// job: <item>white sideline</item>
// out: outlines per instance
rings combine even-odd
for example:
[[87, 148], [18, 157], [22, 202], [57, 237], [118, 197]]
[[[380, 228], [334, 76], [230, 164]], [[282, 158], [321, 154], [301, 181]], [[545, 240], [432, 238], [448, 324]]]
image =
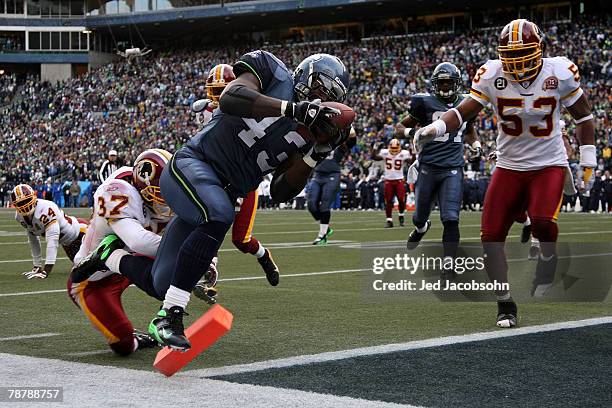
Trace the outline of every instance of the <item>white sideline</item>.
[[[255, 408], [261, 407], [274, 408], [298, 407], [303, 408], [400, 408], [417, 408], [412, 406], [344, 397], [289, 389], [233, 383], [218, 380], [194, 378], [179, 374], [169, 378], [154, 372], [17, 355], [0, 353], [0, 382], [3, 387], [63, 387], [63, 400], [62, 407], [144, 407], [167, 406], [170, 400], [171, 406], [184, 408], [205, 406]], [[112, 364], [113, 357], [109, 357], [109, 363]]]
[[50, 337], [59, 336], [62, 334], [58, 333], [40, 333], [42, 334], [23, 335], [19, 336], [7, 337], [0, 338], [0, 342], [3, 341], [13, 341], [31, 339], [43, 338]]
[[367, 347], [308, 355], [297, 356], [288, 358], [270, 360], [253, 363], [187, 371], [183, 375], [191, 377], [202, 378], [250, 372], [278, 368], [282, 368], [317, 363], [321, 363], [364, 356], [377, 355], [426, 348], [503, 338], [538, 333], [612, 323], [612, 316], [531, 326], [454, 336], [441, 337], [395, 344]]

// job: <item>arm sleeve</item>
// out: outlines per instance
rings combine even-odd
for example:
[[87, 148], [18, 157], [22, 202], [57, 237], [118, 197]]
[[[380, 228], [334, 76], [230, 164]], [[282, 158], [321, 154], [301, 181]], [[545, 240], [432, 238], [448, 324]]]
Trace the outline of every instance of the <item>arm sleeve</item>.
[[579, 98], [583, 95], [583, 91], [580, 85], [580, 74], [577, 66], [570, 60], [564, 57], [557, 58], [556, 71], [557, 77], [559, 80], [559, 87], [560, 101], [563, 107], [567, 107], [571, 106], [578, 101]]
[[274, 77], [274, 73], [278, 64], [276, 58], [264, 51], [260, 50], [256, 50], [243, 55], [233, 66], [233, 71], [237, 78], [243, 73], [248, 72], [253, 74], [258, 78], [262, 92], [265, 92], [272, 81]]
[[30, 244], [31, 252], [34, 266], [41, 266], [42, 262], [41, 249], [39, 237], [29, 232], [28, 233], [28, 240]]
[[133, 252], [148, 256], [155, 257], [159, 244], [161, 240], [161, 236], [145, 229], [140, 222], [132, 218], [124, 218], [122, 219], [113, 220], [109, 222], [111, 228], [118, 236]]
[[45, 237], [46, 243], [46, 259], [45, 264], [54, 265], [56, 261], [59, 244], [60, 230], [57, 220], [54, 220], [46, 225]]
[[474, 99], [482, 105], [485, 106], [489, 105], [491, 101], [491, 96], [486, 85], [487, 81], [488, 83], [489, 76], [493, 74], [494, 68], [488, 65], [490, 63], [486, 63], [478, 69], [472, 81], [469, 96]]

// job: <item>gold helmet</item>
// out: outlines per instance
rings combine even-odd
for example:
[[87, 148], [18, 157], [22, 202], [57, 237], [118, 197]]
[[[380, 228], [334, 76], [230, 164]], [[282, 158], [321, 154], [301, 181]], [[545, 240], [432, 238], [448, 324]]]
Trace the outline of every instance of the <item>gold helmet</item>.
[[220, 96], [223, 90], [228, 83], [236, 79], [232, 66], [227, 64], [218, 64], [211, 69], [207, 78], [206, 82], [207, 98], [211, 100], [214, 107], [218, 106]]
[[35, 209], [37, 201], [37, 196], [35, 190], [27, 184], [18, 184], [12, 191], [10, 196], [11, 202], [15, 208], [18, 213], [23, 216], [32, 214]]
[[543, 35], [537, 25], [525, 19], [515, 19], [504, 27], [500, 36], [498, 50], [500, 60], [502, 64], [502, 71], [510, 76], [512, 81], [529, 81], [538, 75], [541, 66], [544, 48]]
[[392, 139], [390, 143], [389, 144], [389, 152], [393, 155], [399, 154], [402, 149], [402, 147], [400, 141], [397, 139]]

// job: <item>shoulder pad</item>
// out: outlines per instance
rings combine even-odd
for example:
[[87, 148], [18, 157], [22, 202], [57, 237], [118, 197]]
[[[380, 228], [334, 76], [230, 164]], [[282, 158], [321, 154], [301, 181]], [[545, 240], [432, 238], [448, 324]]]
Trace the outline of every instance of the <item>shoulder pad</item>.
[[502, 75], [502, 71], [501, 70], [502, 66], [500, 60], [496, 59], [497, 60], [488, 60], [481, 68], [483, 67], [487, 70], [480, 76], [484, 79], [489, 79]]
[[565, 80], [576, 75], [569, 68], [576, 65], [572, 61], [567, 58], [562, 56], [551, 58], [545, 58], [543, 59], [545, 63], [547, 62], [551, 64], [554, 75], [560, 80]]

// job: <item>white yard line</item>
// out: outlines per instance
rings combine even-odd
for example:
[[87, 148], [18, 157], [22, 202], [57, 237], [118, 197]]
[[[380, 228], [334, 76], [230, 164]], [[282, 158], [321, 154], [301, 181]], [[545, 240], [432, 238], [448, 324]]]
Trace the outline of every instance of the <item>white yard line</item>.
[[59, 336], [62, 334], [58, 333], [40, 333], [42, 334], [23, 335], [19, 336], [7, 337], [0, 338], [0, 342], [5, 341], [14, 341], [32, 339], [43, 338], [50, 337]]
[[[206, 406], [208, 401], [217, 407], [265, 408], [284, 408], [289, 407], [312, 408], [400, 408], [416, 408], [406, 405], [375, 401], [266, 386], [260, 386], [197, 378], [180, 373], [168, 379], [159, 373], [106, 366], [0, 353], [0, 377], [3, 387], [63, 387], [63, 402], [60, 406], [73, 407], [100, 407], [104, 406], [119, 407], [134, 407], [167, 406], [170, 400], [172, 406], [191, 408]], [[114, 358], [109, 357], [109, 365]]]
[[184, 376], [201, 378], [250, 372], [278, 368], [290, 367], [316, 363], [321, 363], [364, 356], [370, 356], [426, 348], [503, 338], [538, 333], [612, 323], [612, 316], [604, 317], [531, 326], [454, 336], [441, 337], [395, 344], [367, 347], [286, 358], [258, 362], [254, 363], [187, 371]]

